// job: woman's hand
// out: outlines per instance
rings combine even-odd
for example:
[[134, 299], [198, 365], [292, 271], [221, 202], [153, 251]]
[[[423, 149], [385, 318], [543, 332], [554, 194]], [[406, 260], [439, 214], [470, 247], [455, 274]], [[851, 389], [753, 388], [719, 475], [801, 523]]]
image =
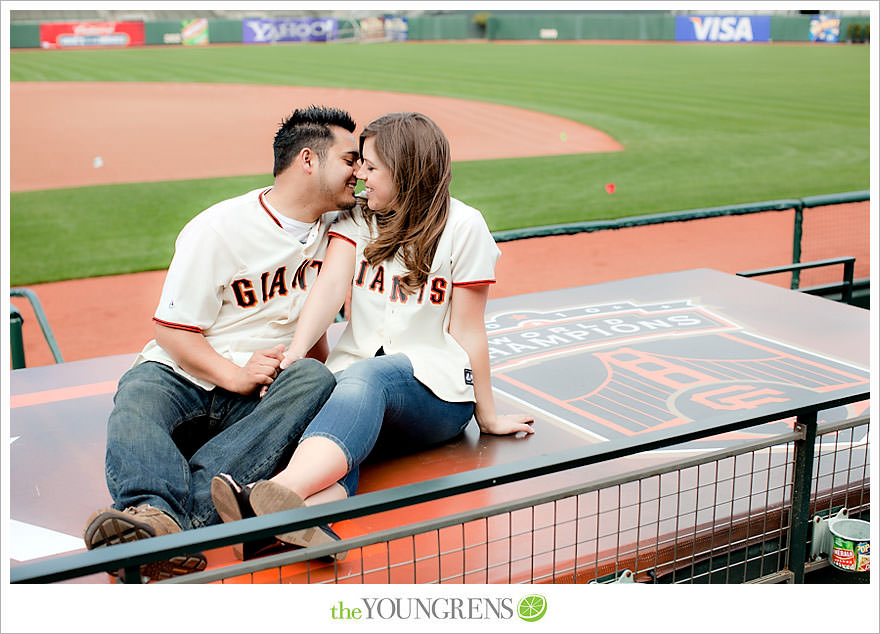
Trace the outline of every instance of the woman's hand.
[[282, 371], [297, 361], [304, 358], [305, 355], [299, 353], [294, 351], [291, 346], [285, 353], [280, 363], [280, 368]]
[[532, 425], [534, 421], [532, 417], [522, 414], [509, 414], [505, 415], [499, 415], [490, 420], [477, 420], [481, 433], [497, 435], [505, 435], [522, 433], [526, 435], [534, 433]]

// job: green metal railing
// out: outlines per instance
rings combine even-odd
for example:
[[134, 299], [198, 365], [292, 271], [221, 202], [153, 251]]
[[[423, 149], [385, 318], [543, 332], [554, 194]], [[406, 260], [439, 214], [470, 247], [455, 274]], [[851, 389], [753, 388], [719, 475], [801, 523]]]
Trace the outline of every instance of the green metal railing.
[[[792, 265], [801, 263], [803, 232], [803, 210], [807, 208], [866, 201], [870, 200], [870, 190], [864, 190], [793, 199], [787, 199], [671, 212], [628, 217], [612, 220], [580, 222], [498, 231], [493, 233], [496, 242], [503, 242], [531, 238], [571, 234], [650, 225], [671, 222], [679, 222], [724, 216], [740, 215], [772, 211], [783, 211], [794, 210], [794, 219], [792, 257]], [[792, 269], [791, 288], [797, 290], [800, 284], [800, 269]]]
[[[29, 301], [56, 363], [63, 363], [63, 358], [37, 294], [30, 289], [18, 288], [10, 288], [10, 297], [24, 297]], [[10, 346], [12, 355], [12, 368], [17, 369], [26, 367], [22, 333], [23, 317], [14, 305], [10, 304]]]
[[25, 356], [23, 344], [22, 329], [23, 319], [19, 311], [14, 305], [10, 304], [10, 347], [12, 368], [17, 369], [25, 367]]
[[839, 264], [843, 264], [843, 279], [841, 283], [829, 284], [800, 290], [824, 296], [837, 292], [841, 293], [841, 301], [848, 304], [852, 303], [854, 280], [853, 281], [855, 257], [840, 257], [804, 263], [800, 263], [760, 269], [736, 273], [743, 277], [752, 277], [787, 272], [798, 272], [802, 270]]

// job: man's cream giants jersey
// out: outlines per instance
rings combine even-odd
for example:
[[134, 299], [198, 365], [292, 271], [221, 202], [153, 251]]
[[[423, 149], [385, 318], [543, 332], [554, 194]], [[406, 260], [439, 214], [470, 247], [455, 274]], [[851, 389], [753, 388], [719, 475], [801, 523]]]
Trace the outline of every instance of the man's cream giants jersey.
[[[307, 292], [320, 269], [326, 249], [328, 228], [338, 212], [327, 212], [314, 225], [304, 244], [283, 228], [264, 197], [271, 188], [262, 188], [214, 205], [194, 217], [180, 232], [175, 245], [175, 253], [167, 273], [154, 321], [165, 326], [202, 334], [215, 351], [239, 366], [244, 366], [256, 350], [270, 348], [278, 344], [289, 345]], [[206, 389], [213, 389], [214, 385], [189, 375], [153, 340], [147, 344], [134, 363], [156, 361], [169, 365], [177, 372]]]

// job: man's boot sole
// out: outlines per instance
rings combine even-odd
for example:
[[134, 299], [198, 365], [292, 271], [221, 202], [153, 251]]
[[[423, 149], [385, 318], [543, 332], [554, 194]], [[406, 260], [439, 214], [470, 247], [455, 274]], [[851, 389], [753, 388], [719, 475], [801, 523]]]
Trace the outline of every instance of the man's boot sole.
[[[155, 532], [150, 525], [118, 514], [106, 512], [95, 517], [86, 530], [84, 538], [88, 550], [155, 537]], [[161, 580], [203, 570], [206, 566], [206, 557], [201, 553], [178, 555], [167, 560], [150, 562], [141, 566], [141, 575], [152, 580]], [[122, 570], [108, 572], [113, 576], [121, 576]]]

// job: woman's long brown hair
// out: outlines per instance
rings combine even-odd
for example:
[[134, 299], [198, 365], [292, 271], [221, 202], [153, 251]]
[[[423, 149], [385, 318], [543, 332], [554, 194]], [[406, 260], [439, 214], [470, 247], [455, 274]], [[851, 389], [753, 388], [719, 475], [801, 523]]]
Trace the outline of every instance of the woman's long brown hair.
[[365, 139], [374, 137], [375, 149], [380, 160], [390, 169], [395, 192], [387, 210], [375, 212], [362, 205], [368, 222], [375, 217], [378, 232], [363, 251], [372, 267], [392, 257], [400, 257], [407, 271], [399, 283], [405, 294], [413, 294], [427, 281], [438, 242], [448, 218], [450, 202], [451, 160], [448, 140], [440, 128], [429, 118], [419, 113], [404, 112], [384, 115], [368, 125], [360, 136], [361, 155]]

